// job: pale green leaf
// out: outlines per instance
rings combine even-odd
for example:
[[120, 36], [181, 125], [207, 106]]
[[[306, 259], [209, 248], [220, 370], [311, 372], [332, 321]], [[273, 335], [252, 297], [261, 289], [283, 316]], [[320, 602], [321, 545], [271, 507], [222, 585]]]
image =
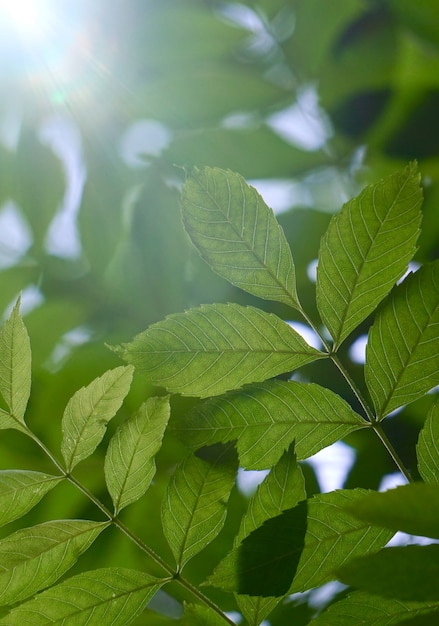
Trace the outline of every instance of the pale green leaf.
[[439, 484], [439, 401], [431, 410], [419, 435], [416, 451], [417, 451], [418, 466], [419, 472], [426, 483]]
[[15, 418], [9, 413], [0, 408], [0, 430], [10, 429], [14, 429], [24, 433], [28, 433], [25, 425], [22, 421]]
[[386, 548], [376, 553], [354, 559], [336, 570], [341, 581], [370, 593], [410, 601], [439, 602], [439, 544], [426, 545], [414, 545]]
[[210, 608], [206, 606], [191, 604], [185, 604], [185, 608], [184, 615], [179, 622], [182, 626], [224, 626], [225, 622], [219, 615]]
[[226, 516], [226, 506], [236, 475], [236, 464], [221, 455], [214, 461], [209, 462], [190, 454], [176, 469], [170, 480], [162, 509], [162, 520], [164, 533], [174, 555], [179, 569], [183, 568], [187, 562], [204, 548], [218, 535], [224, 524]]
[[[239, 531], [235, 541], [235, 547], [256, 528], [262, 525], [264, 521], [280, 514], [285, 510], [293, 507], [306, 496], [303, 474], [295, 458], [292, 446], [282, 457], [259, 486], [249, 501], [247, 509], [242, 519]], [[250, 626], [257, 626], [269, 615], [279, 602], [280, 598], [266, 598], [251, 596], [237, 595], [236, 600], [241, 612]]]
[[142, 613], [148, 602], [165, 581], [162, 581], [142, 572], [123, 568], [104, 568], [79, 574], [41, 593], [34, 598], [12, 609], [7, 616], [0, 619], [0, 626], [32, 625], [37, 626], [126, 626]]
[[419, 535], [439, 539], [439, 484], [414, 483], [401, 486], [382, 493], [377, 492], [368, 494], [365, 498], [357, 502], [350, 510], [353, 515], [367, 522], [397, 531], [402, 531], [414, 535]]
[[439, 610], [439, 603], [410, 602], [386, 598], [362, 592], [354, 592], [345, 598], [331, 605], [312, 622], [312, 626], [365, 626], [395, 626], [408, 619]]
[[0, 605], [6, 605], [15, 603], [29, 597], [38, 591], [52, 584], [64, 574], [90, 546], [101, 532], [108, 526], [108, 522], [100, 523], [82, 520], [59, 520], [44, 523], [28, 528], [22, 529], [0, 541]]
[[242, 176], [229, 170], [206, 167], [202, 169], [194, 168], [183, 187], [182, 199], [183, 219], [186, 230], [205, 261], [211, 266], [213, 270], [233, 284], [248, 292], [261, 298], [278, 301], [294, 307], [298, 306], [294, 265], [290, 249], [283, 232], [272, 211], [253, 187], [249, 186]]
[[422, 195], [416, 165], [412, 164], [404, 170], [365, 188], [358, 197], [350, 200], [338, 215], [334, 216], [321, 243], [317, 272], [317, 301], [320, 314], [334, 340], [335, 349], [372, 312], [404, 273], [416, 250], [416, 243], [420, 230]]
[[241, 466], [248, 469], [265, 469], [275, 464], [294, 439], [297, 459], [305, 459], [351, 432], [368, 425], [343, 399], [333, 392], [316, 384], [274, 380], [250, 386], [240, 391], [227, 394], [221, 397], [211, 399], [200, 405], [191, 413], [183, 417], [174, 428], [178, 435], [188, 445], [194, 449], [219, 442], [225, 442], [238, 439], [237, 445]]
[[155, 397], [147, 400], [134, 415], [119, 427], [109, 444], [104, 465], [107, 487], [112, 498], [116, 513], [131, 503], [137, 501], [147, 490], [154, 476], [156, 469], [154, 458], [161, 446], [163, 435], [167, 425], [170, 413], [169, 397]]
[[107, 372], [87, 386], [82, 388], [74, 394], [68, 403], [63, 415], [62, 426], [63, 435], [61, 449], [68, 471], [72, 469], [75, 465], [92, 454], [104, 436], [108, 422], [112, 419], [119, 409], [130, 388], [133, 374], [133, 368], [129, 366], [121, 366]]
[[24, 424], [24, 417], [31, 387], [31, 353], [29, 337], [25, 326], [19, 312], [20, 302], [19, 298], [9, 318], [5, 323], [0, 331], [0, 392], [8, 406], [11, 417]]
[[418, 399], [439, 383], [439, 261], [424, 266], [415, 273], [408, 276], [399, 286], [394, 289], [389, 299], [380, 311], [370, 331], [366, 352], [365, 375], [367, 384], [378, 417], [382, 418], [397, 408]]
[[214, 304], [192, 309], [184, 313], [169, 316], [164, 321], [154, 324], [128, 344], [115, 349], [123, 358], [145, 374], [150, 382], [166, 387], [170, 391], [188, 395], [204, 397], [222, 393], [230, 389], [236, 389], [247, 383], [260, 381], [295, 369], [326, 355], [311, 347], [286, 323], [276, 316], [252, 307], [245, 307], [235, 304]]
[[302, 591], [321, 585], [335, 578], [334, 570], [354, 557], [374, 552], [386, 544], [392, 535], [390, 531], [374, 527], [356, 518], [346, 510], [347, 505], [352, 504], [368, 493], [361, 489], [351, 490], [342, 490], [315, 496], [278, 516], [270, 519], [252, 533], [219, 564], [206, 583], [225, 589], [258, 596], [277, 596]]
[[12, 521], [21, 517], [36, 505], [43, 497], [47, 493], [55, 487], [63, 478], [32, 471], [18, 470], [4, 470], [0, 472], [0, 527]]

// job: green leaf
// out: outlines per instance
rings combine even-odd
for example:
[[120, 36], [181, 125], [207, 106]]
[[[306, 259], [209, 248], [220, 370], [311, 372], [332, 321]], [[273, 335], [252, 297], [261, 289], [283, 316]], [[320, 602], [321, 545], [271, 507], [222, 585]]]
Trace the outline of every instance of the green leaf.
[[291, 252], [283, 231], [272, 212], [255, 189], [247, 184], [240, 175], [227, 170], [206, 167], [201, 170], [195, 167], [184, 185], [182, 196], [183, 220], [188, 233], [204, 260], [220, 275], [233, 284], [254, 295], [265, 299], [278, 301], [297, 308], [299, 304], [296, 291], [295, 270]]
[[421, 483], [414, 483], [395, 488], [382, 493], [372, 493], [356, 503], [350, 510], [353, 515], [372, 524], [395, 530], [403, 531], [410, 534], [430, 537], [439, 539], [439, 485], [432, 485]]
[[164, 533], [174, 555], [179, 569], [182, 569], [187, 562], [204, 548], [217, 536], [224, 524], [226, 516], [226, 506], [236, 475], [236, 464], [220, 454], [214, 461], [208, 462], [191, 454], [177, 468], [171, 478], [162, 508], [162, 520]]
[[382, 418], [397, 408], [418, 399], [439, 383], [439, 261], [424, 266], [415, 273], [408, 276], [399, 286], [394, 289], [389, 299], [378, 314], [370, 331], [366, 352], [365, 375], [367, 384], [378, 417]]
[[182, 417], [174, 429], [187, 445], [194, 449], [217, 442], [225, 442], [238, 439], [237, 446], [241, 465], [248, 469], [265, 469], [275, 464], [294, 439], [297, 459], [305, 459], [350, 433], [360, 428], [367, 427], [367, 423], [341, 398], [333, 392], [316, 384], [274, 380], [250, 386], [238, 392], [233, 392], [221, 397], [209, 400], [199, 406], [190, 414]]
[[[19, 312], [20, 302], [19, 298], [9, 318], [5, 323], [0, 332], [0, 391], [9, 409], [12, 420], [5, 420], [9, 428], [14, 427], [23, 430], [19, 423], [24, 424], [24, 417], [30, 393], [31, 383], [31, 353], [29, 337]], [[18, 420], [18, 425], [13, 426], [14, 420]], [[2, 422], [6, 419], [4, 414]]]
[[[235, 541], [235, 546], [266, 520], [281, 514], [285, 510], [293, 507], [306, 496], [303, 474], [295, 459], [293, 445], [283, 455], [254, 493], [248, 504], [247, 510], [242, 519], [239, 531]], [[279, 602], [279, 598], [267, 598], [238, 595], [236, 600], [241, 612], [250, 626], [257, 626], [269, 615]]]
[[416, 243], [420, 230], [422, 194], [416, 164], [411, 164], [403, 172], [397, 173], [365, 188], [360, 195], [346, 203], [341, 212], [333, 217], [320, 246], [317, 276], [317, 301], [320, 314], [334, 340], [334, 348], [338, 347], [342, 342], [377, 306], [404, 273], [416, 250]]
[[0, 472], [0, 527], [12, 521], [21, 517], [36, 505], [43, 497], [47, 493], [63, 480], [63, 477], [57, 477], [33, 471], [15, 470], [4, 470]]
[[87, 550], [101, 532], [108, 526], [108, 522], [100, 523], [81, 520], [60, 520], [48, 522], [28, 528], [22, 529], [0, 541], [0, 605], [6, 605], [15, 603], [29, 597], [41, 589], [49, 586], [62, 576], [77, 560], [80, 555]]
[[337, 570], [342, 582], [377, 595], [411, 601], [430, 601], [439, 602], [439, 544], [425, 546], [413, 545], [401, 547], [384, 548], [377, 553], [357, 558]]
[[402, 623], [407, 625], [406, 618], [421, 616], [425, 613], [429, 613], [439, 610], [439, 603], [408, 602], [380, 597], [363, 592], [354, 592], [347, 597], [331, 605], [319, 616], [312, 622], [313, 626], [365, 626], [390, 626]]
[[147, 400], [134, 415], [119, 427], [109, 444], [105, 460], [105, 476], [108, 489], [113, 501], [116, 514], [123, 508], [139, 499], [147, 490], [155, 474], [156, 468], [154, 458], [161, 446], [163, 435], [167, 425], [170, 413], [169, 397], [155, 397]]
[[28, 433], [26, 427], [21, 421], [19, 421], [7, 412], [0, 408], [0, 430], [10, 429], [14, 429], [24, 433]]
[[92, 454], [104, 436], [108, 422], [112, 419], [119, 409], [130, 388], [133, 374], [133, 368], [129, 366], [121, 366], [107, 372], [100, 377], [96, 378], [92, 383], [76, 392], [68, 403], [63, 415], [62, 426], [63, 435], [61, 449], [66, 465], [67, 471], [71, 471], [75, 465]]
[[147, 603], [164, 582], [145, 573], [123, 568], [105, 568], [79, 574], [43, 592], [34, 598], [12, 609], [8, 615], [0, 620], [1, 626], [11, 626], [19, 624], [32, 624], [32, 626], [112, 626], [126, 626], [142, 613]]
[[291, 327], [278, 317], [253, 307], [245, 307], [234, 304], [211, 304], [192, 309], [184, 313], [169, 316], [163, 321], [155, 324], [139, 335], [129, 344], [124, 344], [116, 350], [122, 358], [144, 372], [150, 382], [166, 387], [171, 392], [203, 397], [222, 393], [230, 389], [236, 389], [247, 383], [260, 381], [297, 368], [326, 355], [311, 347]]
[[359, 520], [346, 511], [346, 506], [355, 502], [365, 495], [365, 489], [342, 490], [316, 496], [268, 520], [251, 534], [219, 564], [206, 583], [241, 593], [260, 596], [280, 596], [289, 593], [306, 590], [323, 584], [335, 578], [334, 570], [353, 557], [369, 553], [385, 545], [393, 534], [389, 531], [373, 527]]
[[224, 626], [225, 621], [218, 614], [208, 607], [200, 605], [190, 604], [185, 604], [185, 610], [183, 618], [180, 620], [181, 626]]
[[439, 401], [431, 410], [419, 435], [416, 451], [417, 455], [419, 472], [426, 483], [439, 484]]

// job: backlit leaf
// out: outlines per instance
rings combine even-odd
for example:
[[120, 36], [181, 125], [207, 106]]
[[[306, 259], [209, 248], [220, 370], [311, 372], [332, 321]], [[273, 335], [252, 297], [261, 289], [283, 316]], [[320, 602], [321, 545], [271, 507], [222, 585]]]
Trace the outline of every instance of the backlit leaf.
[[9, 413], [1, 409], [0, 410], [0, 430], [9, 429], [13, 429], [18, 430], [24, 433], [28, 433], [25, 425], [20, 419], [20, 421], [16, 419]]
[[105, 474], [107, 486], [113, 501], [116, 513], [129, 504], [139, 499], [147, 490], [154, 476], [156, 469], [154, 458], [160, 448], [163, 436], [170, 414], [169, 397], [155, 397], [147, 400], [134, 415], [119, 427], [109, 444], [105, 460]]
[[[29, 337], [19, 312], [20, 300], [18, 300], [9, 318], [5, 323], [0, 331], [0, 391], [9, 409], [11, 417], [24, 424], [24, 416], [30, 393], [31, 383], [31, 353]], [[8, 428], [12, 427], [13, 420]]]
[[294, 307], [298, 305], [295, 277], [295, 270], [290, 249], [284, 234], [273, 213], [255, 189], [249, 185], [240, 175], [227, 170], [206, 167], [201, 170], [195, 167], [184, 185], [182, 196], [183, 220], [188, 233], [204, 260], [220, 275], [233, 284], [256, 296], [266, 299], [279, 301]]
[[194, 449], [219, 442], [225, 442], [238, 439], [237, 447], [241, 465], [248, 469], [265, 469], [275, 464], [294, 439], [297, 459], [305, 459], [353, 431], [367, 426], [366, 422], [337, 394], [316, 384], [274, 380], [250, 386], [238, 392], [233, 392], [220, 397], [211, 399], [200, 405], [190, 414], [182, 417], [174, 428], [185, 443]]
[[14, 470], [4, 470], [0, 472], [0, 527], [12, 521], [21, 517], [36, 505], [43, 497], [47, 493], [57, 485], [64, 478], [49, 475], [34, 471]]
[[183, 626], [224, 626], [225, 621], [215, 612], [210, 608], [205, 606], [192, 604], [185, 604], [185, 610], [184, 615], [179, 623]]
[[63, 436], [61, 450], [69, 472], [75, 465], [92, 454], [104, 436], [108, 422], [112, 419], [119, 409], [130, 388], [133, 374], [133, 368], [129, 366], [121, 366], [107, 372], [87, 386], [82, 388], [74, 394], [68, 403], [63, 415], [62, 426]]
[[365, 188], [358, 197], [350, 200], [338, 215], [334, 216], [321, 243], [317, 274], [317, 300], [320, 314], [332, 336], [336, 347], [371, 313], [404, 273], [416, 250], [416, 242], [420, 229], [422, 195], [416, 165], [412, 164], [404, 170]]
[[43, 592], [34, 598], [12, 609], [9, 614], [0, 620], [1, 626], [11, 626], [19, 624], [31, 624], [35, 626], [126, 626], [142, 613], [147, 603], [164, 582], [145, 573], [123, 568], [104, 568], [79, 574]]
[[49, 586], [61, 577], [77, 560], [80, 555], [86, 551], [108, 524], [81, 520], [60, 520], [48, 522], [20, 530], [0, 541], [0, 605], [6, 605], [15, 603], [29, 597], [41, 589]]
[[342, 490], [315, 496], [278, 516], [270, 519], [252, 533], [219, 564], [206, 583], [230, 590], [260, 596], [277, 596], [309, 589], [323, 584], [335, 578], [334, 570], [355, 556], [363, 555], [380, 549], [393, 536], [390, 531], [377, 528], [359, 520], [346, 511], [346, 506], [355, 502], [366, 494], [364, 489]]
[[439, 383], [439, 261], [424, 266], [414, 274], [409, 275], [399, 286], [394, 289], [389, 299], [380, 311], [370, 331], [366, 352], [365, 377], [378, 417], [382, 418], [397, 408], [419, 398]]
[[425, 482], [435, 484], [439, 483], [439, 403], [437, 403], [430, 412], [420, 433], [416, 449], [417, 453], [419, 472]]
[[182, 464], [178, 466], [171, 478], [162, 508], [162, 519], [164, 533], [180, 569], [194, 556], [209, 544], [218, 534], [222, 528], [226, 517], [226, 506], [236, 475], [236, 465], [220, 456], [214, 462], [208, 462], [191, 454]]
[[214, 304], [192, 309], [184, 313], [169, 316], [164, 321], [154, 324], [127, 344], [115, 349], [124, 359], [143, 372], [150, 382], [166, 387], [170, 391], [188, 395], [204, 397], [240, 387], [247, 383], [261, 381], [284, 372], [288, 372], [326, 355], [306, 344], [302, 337], [280, 318], [253, 307], [245, 307], [234, 304]]

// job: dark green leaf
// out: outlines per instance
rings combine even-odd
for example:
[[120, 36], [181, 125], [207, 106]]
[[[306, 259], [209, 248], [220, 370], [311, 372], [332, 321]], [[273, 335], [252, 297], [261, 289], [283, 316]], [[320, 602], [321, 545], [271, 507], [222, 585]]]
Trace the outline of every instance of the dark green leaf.
[[247, 383], [260, 381], [284, 372], [288, 372], [326, 355], [309, 346], [291, 327], [278, 317], [253, 307], [245, 307], [234, 304], [212, 304], [167, 317], [164, 321], [155, 324], [129, 342], [116, 349], [120, 356], [144, 373], [149, 381], [164, 386], [170, 391], [188, 395], [204, 397], [240, 387]]
[[254, 295], [265, 299], [279, 301], [294, 307], [298, 306], [294, 265], [290, 250], [284, 234], [273, 213], [255, 189], [249, 186], [241, 176], [228, 170], [207, 167], [202, 170], [195, 168], [185, 183], [182, 196], [183, 218], [186, 229], [193, 242], [206, 262], [220, 275], [235, 285]]
[[422, 195], [416, 165], [411, 165], [403, 171], [365, 188], [359, 196], [349, 201], [338, 215], [334, 216], [321, 244], [317, 275], [317, 301], [321, 317], [333, 337], [335, 348], [371, 313], [404, 273], [416, 250], [415, 246], [420, 230]]
[[370, 331], [366, 352], [365, 377], [378, 417], [382, 418], [397, 408], [421, 397], [439, 382], [439, 261], [424, 266], [414, 274], [409, 275], [393, 292], [379, 313]]
[[47, 493], [57, 485], [64, 478], [49, 475], [34, 471], [14, 470], [4, 470], [0, 472], [0, 527], [12, 521], [21, 517], [36, 505], [43, 497]]
[[241, 465], [248, 469], [263, 469], [274, 465], [294, 439], [297, 459], [305, 459], [355, 430], [367, 426], [366, 422], [340, 397], [331, 391], [316, 384], [273, 380], [246, 388], [203, 403], [188, 416], [184, 416], [174, 428], [187, 445], [195, 449], [213, 443], [238, 440], [238, 451]]
[[416, 450], [418, 461], [418, 470], [425, 482], [435, 484], [439, 484], [439, 403], [436, 403], [430, 412], [420, 433]]

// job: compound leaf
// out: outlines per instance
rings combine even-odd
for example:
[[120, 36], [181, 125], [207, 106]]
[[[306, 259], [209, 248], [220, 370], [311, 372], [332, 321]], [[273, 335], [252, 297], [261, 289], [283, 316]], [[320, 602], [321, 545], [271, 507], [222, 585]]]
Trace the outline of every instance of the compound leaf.
[[20, 302], [19, 298], [9, 318], [5, 323], [0, 331], [0, 391], [9, 409], [11, 419], [6, 419], [6, 414], [2, 411], [0, 418], [0, 425], [5, 423], [7, 428], [16, 428], [23, 430], [21, 426], [24, 422], [24, 417], [31, 387], [31, 351], [29, 337], [25, 326], [19, 312]]
[[32, 624], [32, 626], [103, 626], [126, 626], [142, 613], [147, 603], [166, 580], [162, 581], [142, 572], [123, 568], [104, 568], [79, 574], [41, 593], [34, 598], [14, 608], [0, 620], [0, 626], [12, 626], [18, 624]]
[[147, 400], [133, 416], [121, 425], [109, 443], [104, 465], [107, 487], [112, 498], [116, 513], [128, 505], [138, 500], [147, 490], [154, 476], [156, 469], [154, 458], [160, 448], [163, 436], [170, 414], [169, 397], [155, 397]]
[[420, 230], [422, 194], [416, 164], [411, 164], [404, 170], [365, 188], [358, 197], [347, 202], [339, 214], [334, 216], [321, 243], [317, 272], [317, 301], [320, 314], [334, 340], [335, 349], [371, 313], [404, 273], [416, 250], [415, 246]]
[[226, 442], [237, 439], [237, 445], [241, 466], [250, 469], [264, 469], [270, 467], [276, 463], [294, 439], [297, 459], [305, 459], [353, 431], [368, 425], [343, 399], [333, 392], [314, 383], [272, 380], [245, 388], [205, 402], [188, 415], [183, 417], [174, 429], [187, 445], [194, 449], [219, 442]]
[[236, 464], [220, 456], [214, 462], [208, 462], [191, 454], [177, 468], [171, 478], [162, 508], [162, 520], [164, 533], [174, 555], [179, 569], [183, 568], [188, 561], [205, 547], [217, 536], [224, 524], [226, 516], [226, 506], [236, 475]]
[[273, 213], [255, 189], [247, 184], [243, 177], [228, 170], [206, 167], [200, 170], [194, 167], [183, 188], [182, 199], [183, 219], [185, 227], [191, 239], [205, 261], [211, 266], [213, 270], [233, 284], [250, 293], [261, 298], [278, 301], [294, 307], [298, 306], [294, 265], [290, 249], [284, 234]]
[[115, 349], [124, 359], [146, 374], [149, 381], [165, 387], [171, 392], [203, 397], [222, 393], [230, 389], [236, 389], [247, 383], [260, 381], [295, 369], [326, 355], [309, 346], [298, 333], [278, 317], [253, 307], [245, 307], [234, 304], [211, 304], [192, 309], [184, 313], [169, 316], [164, 321], [154, 324], [127, 344]]
[[47, 493], [55, 487], [64, 478], [48, 475], [40, 472], [20, 470], [4, 470], [0, 472], [0, 527], [12, 521], [21, 517], [36, 505], [43, 497]]
[[184, 615], [179, 623], [183, 626], [224, 626], [224, 620], [210, 608], [205, 606], [192, 604], [185, 604], [185, 610]]
[[419, 472], [426, 483], [439, 484], [439, 402], [431, 410], [419, 435], [416, 451], [417, 451], [418, 465]]
[[397, 408], [418, 399], [439, 383], [439, 261], [421, 267], [415, 274], [411, 274], [395, 289], [377, 316], [370, 331], [366, 351], [365, 378], [378, 417], [382, 418]]
[[92, 454], [104, 436], [108, 422], [112, 419], [119, 409], [130, 388], [134, 369], [130, 366], [120, 366], [103, 374], [87, 386], [82, 388], [74, 394], [68, 403], [63, 415], [62, 426], [63, 436], [61, 446], [61, 450], [67, 467], [67, 471], [71, 471], [75, 465]]
[[6, 605], [18, 602], [31, 596], [39, 590], [49, 586], [62, 576], [77, 560], [80, 555], [87, 550], [101, 532], [108, 526], [108, 522], [100, 523], [82, 520], [60, 520], [43, 523], [32, 527], [19, 530], [11, 535], [0, 541], [0, 605]]

